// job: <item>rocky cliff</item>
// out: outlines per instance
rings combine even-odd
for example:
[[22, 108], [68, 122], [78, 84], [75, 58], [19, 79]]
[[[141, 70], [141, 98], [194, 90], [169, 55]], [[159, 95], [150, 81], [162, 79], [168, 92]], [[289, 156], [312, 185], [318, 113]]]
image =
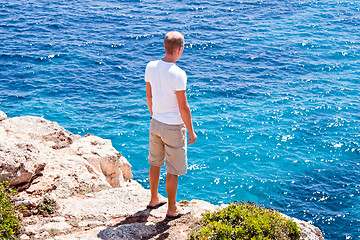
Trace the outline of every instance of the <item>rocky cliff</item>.
[[[21, 117], [7, 118], [6, 114], [0, 111], [0, 181], [7, 180], [21, 192], [14, 198], [15, 204], [26, 206], [26, 210], [22, 211], [22, 221], [23, 227], [21, 239], [138, 239], [186, 239], [193, 226], [200, 218], [202, 213], [207, 210], [212, 211], [219, 207], [200, 200], [184, 201], [179, 203], [188, 214], [176, 220], [165, 219], [166, 205], [154, 210], [145, 209], [151, 193], [132, 179], [131, 166], [127, 160], [113, 147], [110, 140], [106, 140], [89, 134], [82, 137], [69, 132], [56, 123], [39, 117]], [[302, 230], [301, 239], [323, 239], [319, 229], [308, 223], [300, 220], [294, 219]], [[38, 207], [46, 195], [56, 201], [56, 212], [46, 217], [38, 214]]]

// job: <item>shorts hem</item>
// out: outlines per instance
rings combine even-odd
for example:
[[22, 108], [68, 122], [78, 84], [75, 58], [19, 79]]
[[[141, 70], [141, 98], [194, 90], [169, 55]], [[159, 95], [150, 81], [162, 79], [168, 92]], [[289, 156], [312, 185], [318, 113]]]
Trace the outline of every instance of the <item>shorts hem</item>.
[[181, 176], [179, 175], [184, 175], [188, 172], [187, 171], [183, 172], [179, 173], [181, 174], [170, 171], [166, 170], [166, 172], [171, 174], [174, 175]]
[[163, 163], [157, 164], [152, 162], [148, 162], [149, 164], [156, 167], [160, 167], [165, 165], [165, 163]]

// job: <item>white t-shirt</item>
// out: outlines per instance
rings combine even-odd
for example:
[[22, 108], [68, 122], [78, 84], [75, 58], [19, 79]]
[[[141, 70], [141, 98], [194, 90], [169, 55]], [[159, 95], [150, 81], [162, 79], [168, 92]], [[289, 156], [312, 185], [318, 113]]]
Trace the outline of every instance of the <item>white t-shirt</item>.
[[172, 125], [181, 124], [183, 123], [180, 113], [176, 95], [176, 91], [186, 90], [186, 86], [187, 80], [186, 73], [181, 69], [174, 63], [165, 62], [161, 60], [153, 61], [148, 63], [146, 68], [145, 75], [145, 81], [151, 83], [152, 97], [152, 104], [153, 118], [163, 123]]

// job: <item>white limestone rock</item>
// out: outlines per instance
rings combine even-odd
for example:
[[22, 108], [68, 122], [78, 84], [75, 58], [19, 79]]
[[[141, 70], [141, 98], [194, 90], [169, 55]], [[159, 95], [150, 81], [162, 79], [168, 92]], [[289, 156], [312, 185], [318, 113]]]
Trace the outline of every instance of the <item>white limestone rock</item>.
[[79, 227], [83, 228], [90, 227], [88, 228], [93, 228], [101, 226], [105, 225], [104, 224], [104, 222], [100, 221], [83, 221], [79, 223], [78, 226]]
[[27, 116], [21, 117], [9, 118], [0, 122], [0, 180], [8, 180], [11, 185], [19, 187], [19, 190], [25, 190], [29, 194], [41, 195], [51, 192], [57, 197], [64, 198], [79, 193], [84, 194], [114, 187], [121, 187], [124, 183], [132, 178], [131, 170], [131, 166], [123, 156], [112, 147], [111, 141], [90, 135], [83, 137], [70, 133], [58, 124], [39, 117], [33, 117]]
[[39, 227], [38, 229], [37, 225], [28, 225], [24, 227], [25, 231], [28, 235], [37, 235], [35, 234], [39, 233]]
[[22, 234], [19, 239], [22, 240], [30, 240], [30, 237], [25, 234]]
[[76, 233], [66, 235], [58, 236], [57, 236], [52, 239], [57, 240], [100, 240], [103, 238], [99, 238], [98, 235], [99, 233], [107, 228], [106, 226], [100, 226], [102, 227], [98, 227], [84, 231], [74, 232]]
[[144, 189], [138, 184], [134, 182], [134, 183], [124, 188], [117, 188], [104, 190], [94, 194], [94, 197], [90, 198], [84, 198], [76, 196], [58, 200], [59, 208], [59, 212], [64, 216], [68, 218], [76, 219], [81, 221], [86, 220], [107, 220], [132, 215], [139, 211], [146, 209], [147, 202], [150, 198], [150, 191]]
[[108, 182], [112, 187], [120, 187], [124, 180], [130, 180], [133, 176], [131, 172], [131, 166], [127, 160], [118, 152], [115, 149], [112, 145], [110, 140], [103, 139], [92, 135], [88, 134], [72, 144], [71, 147], [78, 156], [81, 156], [88, 161], [88, 163], [92, 166], [92, 170], [97, 174], [103, 174]]
[[[45, 161], [40, 157], [39, 149], [30, 143], [20, 142], [16, 142], [6, 138], [6, 135], [3, 131], [1, 134], [1, 125], [0, 128], [0, 170], [0, 181], [4, 180], [8, 180], [10, 184], [14, 186], [19, 185], [24, 185], [26, 189], [26, 184], [29, 184], [35, 177], [40, 175], [43, 171], [46, 165]], [[0, 122], [0, 124], [7, 121], [7, 120]]]
[[54, 217], [50, 219], [50, 222], [65, 222], [66, 220], [66, 218], [61, 216], [57, 216], [59, 217]]
[[48, 223], [39, 228], [40, 233], [41, 232], [46, 231], [55, 231], [59, 233], [65, 233], [69, 232], [69, 231], [72, 227], [72, 226], [65, 222], [52, 222]]
[[49, 144], [52, 148], [57, 149], [63, 148], [69, 146], [73, 142], [75, 138], [80, 138], [80, 136], [71, 133], [67, 131], [56, 122], [52, 122], [40, 117], [27, 116], [23, 117], [16, 117], [7, 119], [1, 123], [5, 130], [13, 133], [14, 137], [24, 140], [37, 140], [41, 142]]
[[300, 240], [324, 240], [321, 230], [317, 227], [308, 222], [307, 222], [294, 218], [291, 219], [297, 224], [301, 231]]
[[2, 111], [0, 109], [0, 121], [7, 119], [7, 115]]

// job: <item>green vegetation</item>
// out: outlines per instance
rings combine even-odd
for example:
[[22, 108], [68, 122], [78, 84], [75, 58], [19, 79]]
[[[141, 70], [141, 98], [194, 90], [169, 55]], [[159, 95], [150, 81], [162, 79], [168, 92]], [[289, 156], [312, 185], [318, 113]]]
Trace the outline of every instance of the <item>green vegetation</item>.
[[245, 202], [238, 203], [236, 202], [231, 204], [227, 207], [217, 212], [208, 212], [204, 214], [200, 224], [201, 224], [200, 229], [191, 233], [190, 239], [200, 239], [223, 240], [227, 239], [262, 240], [296, 240], [300, 238], [300, 231], [296, 223], [281, 216], [279, 212], [261, 206], [257, 206], [253, 203], [249, 202], [243, 203]]
[[44, 216], [49, 216], [49, 215], [54, 213], [56, 209], [56, 204], [55, 200], [54, 200], [48, 196], [45, 196], [42, 202], [38, 205], [37, 210], [38, 208], [38, 213]]
[[16, 193], [16, 191], [10, 188], [9, 183], [5, 181], [0, 182], [0, 239], [7, 240], [17, 239], [18, 234], [19, 236], [21, 226], [17, 210], [11, 202], [11, 196], [14, 196]]

